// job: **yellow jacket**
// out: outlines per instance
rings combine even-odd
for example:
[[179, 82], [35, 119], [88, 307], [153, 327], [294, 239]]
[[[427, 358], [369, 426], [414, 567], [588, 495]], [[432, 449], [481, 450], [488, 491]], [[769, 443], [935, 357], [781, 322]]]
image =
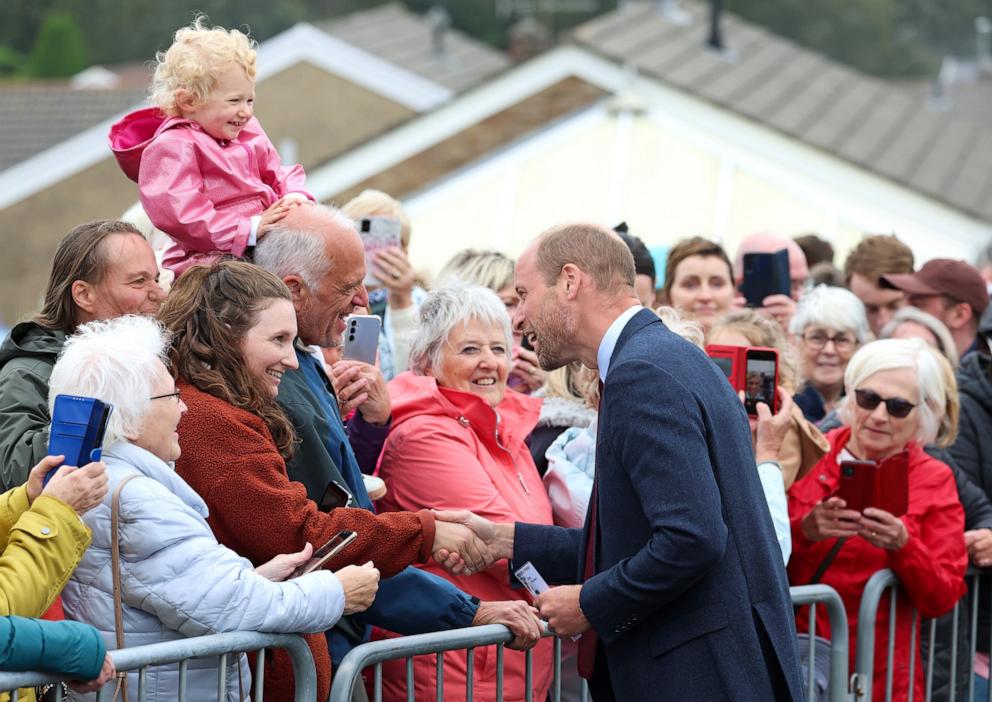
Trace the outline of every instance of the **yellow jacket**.
[[[29, 505], [26, 486], [21, 486], [0, 495], [0, 615], [15, 615], [27, 617], [39, 617], [48, 609], [64, 587], [91, 542], [91, 533], [72, 508], [59, 500], [43, 495]], [[32, 691], [22, 689], [20, 699], [26, 702], [35, 699]], [[0, 692], [0, 702], [8, 700], [8, 694]]]

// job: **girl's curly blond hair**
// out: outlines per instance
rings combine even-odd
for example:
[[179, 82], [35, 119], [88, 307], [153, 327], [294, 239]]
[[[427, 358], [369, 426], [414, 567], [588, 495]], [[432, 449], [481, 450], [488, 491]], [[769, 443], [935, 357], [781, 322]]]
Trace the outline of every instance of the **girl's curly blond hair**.
[[256, 43], [245, 34], [236, 29], [227, 30], [221, 27], [207, 27], [207, 17], [199, 14], [191, 25], [181, 28], [175, 33], [173, 42], [167, 51], [156, 53], [157, 63], [150, 91], [150, 100], [169, 116], [182, 116], [176, 97], [179, 90], [184, 90], [193, 95], [197, 103], [205, 101], [216, 86], [218, 74], [233, 64], [242, 67], [249, 79], [254, 80], [256, 73]]

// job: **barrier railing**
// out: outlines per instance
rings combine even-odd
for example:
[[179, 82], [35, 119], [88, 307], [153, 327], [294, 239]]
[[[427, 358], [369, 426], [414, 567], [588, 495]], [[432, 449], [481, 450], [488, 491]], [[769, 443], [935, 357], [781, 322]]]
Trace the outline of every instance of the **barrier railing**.
[[[313, 702], [317, 694], [317, 681], [313, 657], [304, 639], [296, 635], [249, 632], [230, 632], [220, 634], [182, 639], [111, 651], [111, 656], [118, 672], [139, 670], [137, 691], [129, 690], [129, 702], [142, 702], [145, 698], [144, 682], [148, 667], [179, 663], [178, 700], [184, 702], [187, 698], [186, 692], [187, 662], [192, 659], [219, 655], [218, 672], [218, 700], [226, 700], [227, 656], [257, 650], [256, 683], [255, 701], [262, 700], [265, 649], [283, 649], [287, 651], [292, 663], [295, 682], [295, 702]], [[23, 673], [0, 673], [0, 691], [12, 691], [12, 702], [18, 702], [16, 689], [60, 682], [64, 678], [48, 673], [27, 672]], [[112, 681], [103, 686], [97, 697], [98, 702], [112, 698], [115, 685]]]
[[[360, 645], [349, 652], [336, 668], [329, 702], [351, 702], [354, 686], [362, 684], [362, 671], [373, 665], [372, 702], [382, 702], [382, 662], [405, 659], [407, 700], [414, 701], [414, 656], [436, 654], [436, 701], [444, 700], [444, 651], [467, 650], [466, 701], [473, 702], [473, 649], [480, 646], [497, 645], [496, 702], [503, 701], [503, 648], [514, 637], [504, 625], [489, 625], [426, 634], [393, 638]], [[831, 669], [829, 679], [828, 698], [830, 702], [845, 702], [848, 698], [848, 663], [849, 651], [847, 618], [841, 599], [834, 589], [824, 585], [812, 585], [791, 588], [793, 604], [797, 606], [810, 605], [811, 631], [815, 636], [815, 615], [817, 605], [826, 607], [831, 624], [832, 637], [830, 652]], [[561, 702], [562, 696], [561, 639], [554, 638], [553, 675], [550, 696], [552, 702]], [[532, 658], [529, 650], [526, 655], [525, 700], [532, 702]], [[588, 700], [588, 689], [583, 680], [580, 692], [581, 702]], [[807, 699], [813, 700], [814, 679], [810, 675]], [[811, 652], [810, 670], [815, 662], [815, 652]]]
[[[480, 646], [496, 645], [496, 702], [503, 701], [503, 662], [505, 645], [514, 638], [507, 626], [496, 624], [400, 637], [363, 644], [349, 651], [336, 669], [329, 702], [351, 702], [354, 686], [362, 683], [362, 670], [374, 665], [373, 701], [382, 702], [382, 662], [401, 659], [406, 659], [407, 700], [414, 700], [414, 677], [413, 656], [436, 654], [436, 701], [442, 702], [444, 698], [444, 651], [467, 650], [466, 701], [472, 702], [474, 690], [473, 669], [473, 650]], [[554, 638], [553, 676], [550, 694], [552, 702], [561, 702], [561, 639]], [[533, 667], [532, 652], [525, 652], [525, 701], [532, 702], [533, 692]], [[583, 681], [581, 692], [581, 702], [588, 700], [588, 690]]]
[[828, 679], [827, 698], [830, 702], [846, 702], [848, 696], [849, 632], [846, 610], [839, 595], [832, 587], [820, 584], [791, 587], [790, 592], [794, 607], [809, 606], [808, 619], [808, 630], [809, 634], [807, 654], [808, 670], [806, 697], [807, 702], [817, 701], [815, 672], [816, 648], [816, 610], [818, 606], [825, 606], [829, 618], [831, 631], [830, 650], [830, 671]]
[[[938, 696], [942, 702], [973, 701], [975, 681], [972, 667], [978, 643], [977, 635], [978, 607], [981, 573], [971, 572], [967, 576], [968, 594], [956, 603], [952, 611], [943, 617], [921, 621], [917, 609], [912, 607], [908, 668], [909, 681], [908, 700], [912, 702], [915, 690], [914, 679], [917, 662], [923, 664], [924, 680], [924, 702], [929, 702], [935, 698], [935, 678], [937, 671], [946, 676], [947, 689]], [[872, 702], [873, 689], [877, 617], [884, 598], [888, 592], [888, 623], [885, 678], [885, 702], [893, 699], [897, 610], [901, 587], [899, 580], [891, 570], [885, 569], [875, 573], [866, 584], [859, 607], [858, 628], [855, 652], [855, 671], [850, 685], [856, 702]], [[938, 640], [943, 647], [949, 637], [949, 657], [945, 657], [947, 663], [937, 663], [935, 658]], [[967, 643], [967, 649], [962, 651], [958, 649], [963, 635]], [[929, 625], [926, 637], [922, 636], [925, 625]], [[967, 676], [966, 681], [960, 680], [958, 672]], [[992, 690], [987, 699], [992, 702]], [[938, 636], [939, 629], [946, 630]]]

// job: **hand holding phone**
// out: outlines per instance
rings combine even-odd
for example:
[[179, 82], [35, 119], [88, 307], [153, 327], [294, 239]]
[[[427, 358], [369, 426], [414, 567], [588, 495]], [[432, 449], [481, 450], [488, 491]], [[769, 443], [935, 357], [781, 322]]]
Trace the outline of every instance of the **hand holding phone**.
[[342, 530], [315, 551], [313, 555], [309, 561], [295, 571], [290, 577], [295, 578], [313, 571], [323, 566], [349, 544], [357, 538], [357, 532], [349, 530]]

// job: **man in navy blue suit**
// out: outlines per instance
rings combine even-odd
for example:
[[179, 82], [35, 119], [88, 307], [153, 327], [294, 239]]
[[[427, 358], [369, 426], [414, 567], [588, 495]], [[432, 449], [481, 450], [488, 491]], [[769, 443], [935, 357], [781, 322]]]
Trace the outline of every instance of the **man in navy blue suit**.
[[803, 696], [793, 615], [784, 568], [755, 465], [745, 411], [725, 378], [703, 352], [667, 329], [654, 313], [640, 306], [634, 292], [634, 260], [624, 243], [605, 227], [578, 223], [554, 228], [541, 235], [518, 259], [515, 285], [521, 301], [514, 319], [515, 328], [531, 337], [543, 368], [550, 370], [576, 360], [598, 370], [602, 381], [594, 488], [583, 530], [524, 524], [494, 524], [466, 512], [441, 513], [440, 518], [468, 522], [486, 542], [495, 558], [510, 558], [514, 567], [530, 561], [553, 587], [536, 600], [542, 616], [559, 636], [580, 635], [579, 670], [588, 679], [595, 701], [801, 700]]

